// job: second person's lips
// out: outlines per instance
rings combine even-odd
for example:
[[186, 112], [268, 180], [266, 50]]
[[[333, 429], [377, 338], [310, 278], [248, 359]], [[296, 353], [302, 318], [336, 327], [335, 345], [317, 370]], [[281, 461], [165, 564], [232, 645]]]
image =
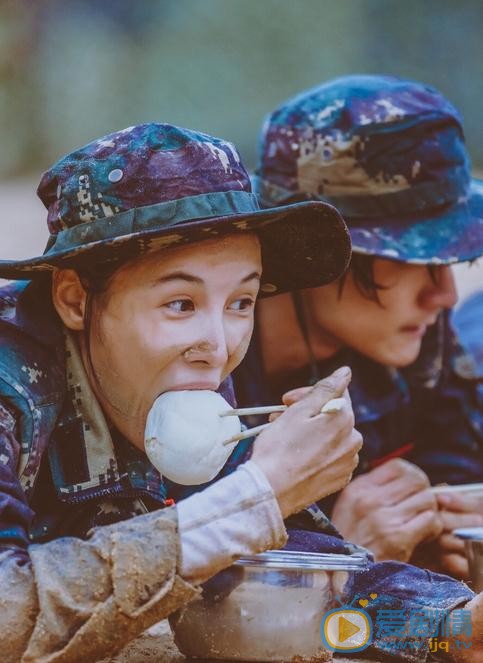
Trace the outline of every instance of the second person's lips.
[[403, 333], [405, 333], [417, 335], [424, 335], [425, 331], [426, 331], [427, 327], [426, 325], [406, 325], [400, 328]]

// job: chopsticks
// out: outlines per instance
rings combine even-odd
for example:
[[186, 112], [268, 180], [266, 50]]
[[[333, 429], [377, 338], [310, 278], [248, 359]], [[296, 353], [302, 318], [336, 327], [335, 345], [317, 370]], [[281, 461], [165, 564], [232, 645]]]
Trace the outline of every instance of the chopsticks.
[[433, 494], [440, 494], [454, 492], [483, 492], [483, 483], [477, 483], [473, 484], [449, 485], [440, 485], [434, 486], [430, 489]]
[[[288, 406], [284, 405], [275, 405], [271, 406], [263, 406], [247, 408], [236, 408], [222, 412], [219, 416], [244, 416], [262, 414], [268, 414], [276, 412], [282, 412], [286, 410]], [[263, 424], [243, 431], [222, 442], [222, 445], [225, 446], [258, 434], [267, 428], [271, 422]], [[341, 398], [334, 398], [325, 403], [320, 412], [326, 414], [339, 412], [345, 404], [345, 399]]]
[[270, 422], [242, 431], [239, 433], [222, 442], [223, 446], [227, 446], [227, 445], [258, 434], [268, 427], [271, 422]]
[[282, 412], [286, 410], [288, 406], [284, 405], [268, 405], [270, 406], [265, 406], [242, 408], [236, 408], [222, 412], [220, 415], [222, 417], [235, 415], [240, 416], [257, 415], [268, 414], [276, 412]]

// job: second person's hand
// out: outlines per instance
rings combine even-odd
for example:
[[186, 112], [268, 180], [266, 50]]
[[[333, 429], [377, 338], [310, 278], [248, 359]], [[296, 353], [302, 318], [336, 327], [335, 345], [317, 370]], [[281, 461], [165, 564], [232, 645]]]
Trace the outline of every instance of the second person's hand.
[[418, 544], [436, 537], [442, 532], [442, 524], [435, 496], [431, 493], [429, 480], [422, 470], [410, 462], [397, 458], [389, 461], [377, 468], [356, 478], [342, 492], [336, 501], [332, 515], [332, 522], [346, 538], [370, 549], [374, 554], [377, 561], [391, 559], [407, 562]]
[[449, 492], [438, 495], [437, 499], [444, 530], [436, 543], [433, 559], [438, 562], [437, 571], [446, 573], [463, 580], [469, 580], [469, 573], [468, 562], [466, 557], [464, 541], [451, 534], [453, 530], [459, 528], [483, 526], [483, 494], [461, 494]]

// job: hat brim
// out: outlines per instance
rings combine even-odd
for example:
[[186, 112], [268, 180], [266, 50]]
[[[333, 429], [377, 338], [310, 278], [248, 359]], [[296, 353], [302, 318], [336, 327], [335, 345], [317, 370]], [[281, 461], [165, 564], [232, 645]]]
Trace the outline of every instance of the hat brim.
[[390, 219], [348, 219], [353, 251], [414, 264], [449, 264], [474, 260], [483, 254], [483, 182], [473, 179], [466, 199], [454, 205], [429, 215], [390, 217]]
[[328, 203], [310, 201], [254, 212], [190, 221], [178, 226], [152, 228], [106, 240], [97, 240], [75, 248], [53, 251], [34, 258], [14, 261], [0, 260], [0, 278], [11, 279], [31, 279], [54, 268], [75, 268], [87, 263], [100, 263], [125, 260], [153, 251], [189, 244], [230, 234], [254, 232], [260, 237], [262, 252], [263, 272], [260, 296], [274, 295], [292, 290], [315, 287], [329, 283], [340, 277], [346, 270], [350, 261], [351, 247], [348, 230], [338, 211]]

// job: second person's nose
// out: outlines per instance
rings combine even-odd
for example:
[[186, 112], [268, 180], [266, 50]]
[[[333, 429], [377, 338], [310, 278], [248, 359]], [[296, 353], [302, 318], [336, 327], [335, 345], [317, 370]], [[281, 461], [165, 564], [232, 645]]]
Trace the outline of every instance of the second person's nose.
[[420, 297], [421, 305], [425, 308], [432, 310], [451, 308], [455, 305], [458, 299], [454, 276], [450, 266], [445, 265], [433, 268], [433, 270], [430, 283], [424, 289]]

